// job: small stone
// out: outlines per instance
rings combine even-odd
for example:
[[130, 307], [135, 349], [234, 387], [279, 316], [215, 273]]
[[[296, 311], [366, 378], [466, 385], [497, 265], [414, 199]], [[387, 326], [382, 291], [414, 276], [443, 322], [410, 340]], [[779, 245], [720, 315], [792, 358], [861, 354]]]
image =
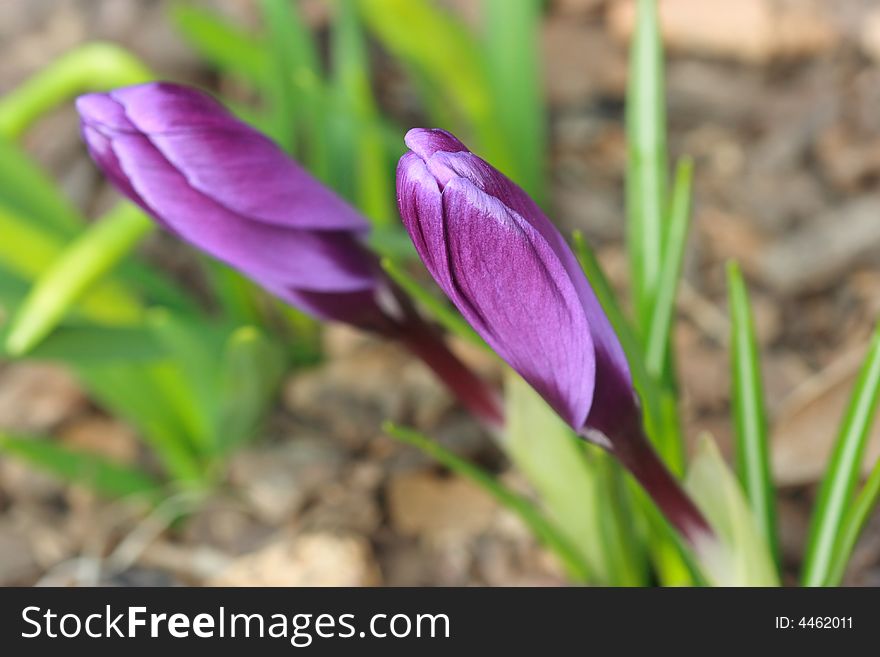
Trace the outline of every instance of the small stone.
[[869, 12], [865, 17], [862, 26], [860, 36], [860, 44], [866, 55], [870, 57], [876, 62], [880, 63], [880, 6]]
[[[797, 58], [811, 56], [825, 52], [835, 46], [840, 36], [820, 7], [812, 2], [776, 2], [769, 0], [660, 0], [659, 7], [664, 39], [670, 49], [700, 54], [736, 59], [750, 63], [761, 64], [777, 58]], [[636, 6], [634, 0], [618, 0], [609, 6], [608, 19], [612, 32], [622, 39], [629, 40], [635, 20]]]
[[58, 366], [39, 363], [15, 363], [4, 368], [0, 373], [0, 428], [8, 431], [42, 433], [50, 430], [63, 421], [77, 414], [87, 406], [87, 400], [81, 389], [67, 370]]
[[245, 450], [235, 455], [230, 464], [230, 481], [239, 489], [261, 519], [269, 524], [278, 524], [294, 516], [303, 506], [311, 495], [323, 485], [340, 476], [345, 455], [334, 442], [324, 439], [298, 438], [280, 445]]
[[374, 586], [380, 584], [380, 574], [367, 540], [355, 535], [338, 535], [324, 532], [296, 535], [288, 532], [278, 535], [264, 547], [233, 561], [222, 573], [207, 582], [213, 586], [278, 586], [299, 587], [322, 586], [338, 587], [349, 586]]
[[404, 535], [423, 537], [431, 541], [463, 540], [478, 534], [487, 528], [497, 510], [497, 505], [485, 492], [469, 481], [457, 476], [443, 477], [430, 470], [399, 474], [391, 479], [388, 489], [388, 506], [392, 525]]
[[0, 587], [32, 584], [34, 579], [39, 575], [40, 569], [33, 557], [30, 543], [25, 536], [16, 530], [10, 521], [0, 518]]
[[99, 455], [116, 462], [127, 464], [131, 464], [136, 461], [139, 451], [139, 445], [137, 434], [128, 426], [114, 419], [98, 416], [88, 416], [75, 420], [64, 427], [60, 434], [61, 439], [66, 447]]

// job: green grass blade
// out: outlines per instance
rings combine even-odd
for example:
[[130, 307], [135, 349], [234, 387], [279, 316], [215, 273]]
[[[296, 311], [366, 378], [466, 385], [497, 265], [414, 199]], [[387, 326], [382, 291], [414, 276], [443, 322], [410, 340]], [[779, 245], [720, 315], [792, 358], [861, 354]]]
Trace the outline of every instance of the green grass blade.
[[215, 434], [217, 454], [227, 453], [250, 438], [269, 406], [283, 375], [285, 362], [282, 349], [253, 327], [242, 327], [233, 332], [226, 344], [221, 375], [220, 409]]
[[868, 352], [857, 379], [832, 453], [830, 462], [822, 481], [811, 523], [802, 579], [804, 586], [821, 586], [828, 583], [836, 558], [835, 551], [838, 539], [843, 529], [847, 512], [852, 503], [869, 434], [877, 409], [880, 392], [880, 327], [877, 327]]
[[5, 208], [14, 214], [28, 217], [48, 230], [56, 231], [59, 235], [69, 237], [75, 234], [82, 228], [84, 221], [77, 210], [59, 190], [46, 173], [12, 142], [0, 136], [0, 207]]
[[613, 327], [630, 362], [644, 363], [645, 358], [644, 351], [629, 320], [618, 302], [615, 294], [597, 259], [595, 254], [586, 241], [583, 233], [579, 230], [575, 230], [572, 234], [574, 252], [601, 305]]
[[237, 324], [262, 324], [263, 318], [260, 308], [260, 297], [264, 294], [256, 284], [236, 270], [223, 263], [208, 256], [204, 256], [200, 258], [205, 272], [210, 282], [215, 297], [221, 307], [224, 318]]
[[290, 151], [300, 157], [316, 177], [325, 182], [331, 182], [331, 163], [328, 150], [326, 120], [328, 113], [327, 93], [316, 42], [301, 15], [298, 5], [287, 0], [260, 0], [265, 33], [264, 47], [270, 54], [270, 64], [267, 77], [263, 86], [263, 92], [272, 105], [273, 129], [269, 132]]
[[153, 502], [158, 501], [162, 491], [159, 483], [141, 470], [116, 463], [96, 454], [73, 450], [49, 439], [33, 437], [18, 437], [0, 433], [0, 452], [19, 458], [36, 468], [47, 472], [65, 481], [82, 485], [102, 495], [113, 498], [138, 498]]
[[775, 492], [770, 465], [770, 448], [757, 342], [745, 283], [737, 263], [730, 261], [727, 270], [731, 325], [731, 344], [732, 404], [735, 428], [735, 439], [738, 474], [761, 532], [777, 560], [779, 555]]
[[248, 33], [215, 12], [185, 3], [179, 3], [170, 8], [170, 18], [176, 29], [191, 48], [200, 56], [222, 73], [235, 76], [247, 82], [254, 88], [258, 88], [264, 81], [269, 65], [269, 59], [258, 38]]
[[868, 521], [872, 512], [880, 501], [880, 459], [878, 459], [863, 487], [856, 497], [855, 501], [847, 514], [834, 556], [834, 562], [825, 583], [829, 586], [839, 586], [843, 579], [847, 565], [861, 533]]
[[354, 202], [376, 227], [399, 227], [396, 210], [390, 190], [394, 189], [393, 172], [386, 150], [376, 102], [373, 95], [368, 65], [369, 59], [359, 13], [355, 4], [350, 1], [336, 4], [337, 12], [332, 34], [334, 79], [338, 115], [334, 127], [334, 142], [338, 155], [337, 166], [348, 163], [343, 189], [348, 188]]
[[626, 128], [628, 147], [626, 182], [627, 218], [627, 246], [630, 254], [631, 276], [637, 321], [642, 335], [647, 336], [662, 261], [664, 233], [662, 223], [665, 206], [667, 170], [666, 129], [663, 52], [656, 4], [656, 0], [638, 0], [637, 20], [630, 53], [629, 78], [626, 105]]
[[134, 55], [114, 44], [97, 42], [92, 42], [70, 51], [43, 68], [35, 75], [0, 100], [0, 136], [15, 139], [27, 130], [29, 126], [44, 114], [80, 94], [89, 91], [103, 91], [122, 86], [137, 84], [151, 80], [154, 76]]
[[158, 373], [159, 392], [165, 402], [181, 420], [194, 447], [201, 453], [209, 454], [213, 451], [215, 422], [219, 407], [218, 383], [220, 379], [221, 365], [216, 355], [222, 351], [226, 331], [220, 327], [208, 323], [202, 318], [174, 315], [163, 309], [156, 308], [149, 311], [148, 324], [153, 330], [157, 340], [168, 350], [170, 367]]
[[483, 340], [457, 312], [445, 302], [424, 288], [400, 266], [388, 258], [381, 259], [381, 265], [385, 272], [436, 321], [451, 333], [469, 341], [473, 344], [489, 349]]
[[683, 259], [689, 231], [692, 188], [693, 166], [690, 158], [684, 158], [677, 166], [670, 208], [665, 246], [647, 339], [646, 356], [646, 366], [650, 374], [656, 378], [664, 380], [672, 379], [671, 373], [664, 371], [670, 361], [670, 342], [675, 306], [676, 293], [681, 274]]
[[[83, 325], [58, 326], [50, 335], [28, 352], [27, 358], [31, 360], [44, 360], [61, 362], [72, 366], [104, 364], [116, 362], [143, 363], [162, 359], [167, 356], [167, 352], [155, 338], [152, 331], [143, 327], [107, 327], [96, 325], [87, 324]], [[0, 356], [9, 357], [7, 353], [0, 352]]]
[[516, 166], [512, 156], [512, 145], [498, 121], [481, 45], [462, 21], [430, 0], [357, 0], [365, 22], [384, 46], [419, 76], [415, 86], [430, 96], [432, 105], [439, 108], [438, 116], [431, 116], [437, 126], [450, 129], [467, 141], [473, 141], [472, 149], [506, 174], [516, 177]]
[[454, 472], [474, 482], [501, 504], [518, 515], [540, 541], [555, 553], [573, 581], [584, 583], [590, 581], [591, 577], [588, 567], [576, 550], [558, 528], [551, 522], [526, 498], [510, 490], [488, 473], [471, 463], [459, 457], [436, 442], [415, 431], [388, 422], [383, 427], [384, 431], [396, 439], [419, 449]]
[[716, 533], [717, 541], [706, 540], [699, 548], [698, 558], [706, 576], [710, 583], [717, 586], [779, 586], [778, 575], [770, 547], [745, 497], [738, 481], [728, 467], [714, 442], [706, 435], [701, 440], [687, 476], [685, 487], [692, 497]]
[[132, 204], [121, 204], [99, 221], [91, 225], [53, 261], [52, 265], [42, 273], [13, 319], [6, 343], [6, 349], [12, 356], [19, 356], [29, 351], [48, 335], [76, 302], [100, 280], [108, 274], [154, 226], [151, 220]]
[[[20, 216], [0, 207], [0, 268], [25, 281], [33, 282], [47, 269], [52, 266], [65, 249], [65, 240]], [[142, 310], [141, 305], [126, 288], [113, 281], [102, 281], [82, 299], [76, 308], [82, 315], [95, 322], [109, 324], [132, 324], [139, 320]]]
[[189, 395], [189, 391], [183, 386], [174, 384], [174, 378], [178, 373], [173, 364], [168, 361], [159, 361], [146, 366], [141, 363], [80, 364], [74, 369], [93, 397], [112, 414], [125, 420], [138, 429], [161, 462], [166, 472], [178, 482], [187, 485], [199, 485], [203, 482], [204, 471], [186, 423], [168, 397]]
[[626, 354], [635, 387], [641, 398], [648, 433], [667, 465], [678, 475], [682, 474], [684, 467], [684, 454], [675, 397], [661, 386], [647, 371], [644, 352], [633, 328], [617, 301], [616, 297], [594, 254], [579, 231], [574, 231], [573, 236], [575, 254], [617, 335]]
[[539, 34], [542, 3], [538, 0], [483, 0], [484, 35], [488, 76], [493, 96], [495, 114], [512, 149], [513, 163], [512, 177], [541, 205], [545, 202], [545, 173], [547, 140], [545, 111], [540, 66]]
[[645, 583], [646, 570], [633, 551], [622, 549], [618, 542], [622, 537], [616, 534], [613, 519], [602, 517], [614, 511], [614, 499], [609, 491], [599, 487], [600, 477], [594, 464], [589, 460], [580, 440], [535, 391], [517, 375], [508, 370], [505, 389], [507, 427], [503, 446], [507, 454], [538, 493], [543, 507], [583, 557], [597, 581], [607, 585], [640, 585]]

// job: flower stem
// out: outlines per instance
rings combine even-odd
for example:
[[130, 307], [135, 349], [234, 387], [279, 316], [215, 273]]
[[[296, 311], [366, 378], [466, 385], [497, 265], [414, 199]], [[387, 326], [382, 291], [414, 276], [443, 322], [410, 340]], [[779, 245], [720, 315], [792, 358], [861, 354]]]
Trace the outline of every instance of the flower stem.
[[627, 469], [647, 493], [669, 521], [693, 547], [699, 549], [706, 539], [712, 537], [714, 533], [700, 511], [662, 461], [644, 434], [636, 413], [633, 420], [617, 426], [615, 432], [609, 432], [610, 444], [605, 446]]

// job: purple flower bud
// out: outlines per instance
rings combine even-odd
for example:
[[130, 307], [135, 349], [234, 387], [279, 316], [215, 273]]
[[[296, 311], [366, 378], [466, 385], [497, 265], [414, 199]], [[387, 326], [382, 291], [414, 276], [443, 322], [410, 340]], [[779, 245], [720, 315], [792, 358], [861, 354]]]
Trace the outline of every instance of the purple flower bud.
[[398, 164], [397, 191], [401, 216], [419, 254], [431, 274], [470, 324], [578, 433], [616, 454], [685, 534], [694, 537], [708, 530], [706, 524], [652, 451], [642, 431], [640, 412], [625, 355], [612, 327], [578, 263], [561, 234], [522, 189], [470, 151], [450, 133], [440, 130], [412, 129], [404, 138], [410, 150]]
[[374, 256], [361, 242], [370, 224], [355, 210], [283, 153], [274, 142], [233, 116], [210, 96], [193, 88], [159, 82], [85, 95], [76, 100], [85, 141], [93, 159], [119, 190], [135, 202], [164, 227], [197, 248], [226, 263], [284, 301], [322, 318], [345, 322], [400, 340], [427, 364], [473, 414], [494, 430], [503, 423], [497, 394], [463, 365], [446, 347], [440, 335], [422, 320], [408, 300], [383, 273]]
[[201, 91], [173, 84], [158, 82], [85, 95], [77, 100], [83, 135], [93, 159], [116, 186], [172, 233], [245, 274], [274, 295], [319, 317], [370, 326], [381, 320], [376, 306], [381, 277], [373, 256], [359, 242], [370, 226], [362, 216], [282, 152], [271, 140], [230, 114], [223, 106]]
[[518, 371], [577, 432], [587, 427], [603, 432], [635, 409], [635, 399], [627, 362], [619, 341], [579, 265], [563, 237], [526, 193], [445, 131], [413, 129], [405, 137], [410, 150], [400, 161], [398, 172], [398, 197], [404, 222], [423, 261], [446, 294], [491, 347]]

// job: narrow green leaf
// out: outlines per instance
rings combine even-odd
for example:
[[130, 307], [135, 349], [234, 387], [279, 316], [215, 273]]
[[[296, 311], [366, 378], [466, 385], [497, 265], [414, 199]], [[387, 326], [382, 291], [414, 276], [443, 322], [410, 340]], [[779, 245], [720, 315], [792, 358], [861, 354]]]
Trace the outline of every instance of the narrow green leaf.
[[194, 446], [201, 452], [210, 453], [213, 448], [214, 419], [219, 411], [219, 398], [217, 384], [220, 377], [221, 365], [216, 355], [222, 350], [224, 331], [219, 327], [208, 324], [204, 319], [170, 314], [165, 309], [150, 309], [148, 323], [153, 330], [157, 339], [169, 352], [169, 363], [174, 365], [158, 373], [159, 393], [166, 404], [175, 410]]
[[671, 203], [665, 244], [647, 340], [646, 357], [646, 365], [650, 374], [656, 378], [665, 379], [670, 378], [669, 373], [664, 370], [669, 361], [671, 332], [675, 307], [676, 294], [681, 274], [683, 260], [689, 230], [693, 165], [689, 157], [680, 161], [677, 167]]
[[0, 136], [14, 140], [27, 130], [29, 126], [44, 114], [79, 94], [89, 91], [103, 91], [118, 87], [142, 83], [154, 78], [153, 74], [130, 52], [112, 43], [93, 42], [78, 47], [68, 52], [41, 69], [38, 73], [0, 100]]
[[821, 484], [811, 522], [802, 580], [804, 586], [822, 586], [828, 583], [837, 556], [835, 552], [846, 518], [847, 510], [851, 507], [868, 438], [877, 410], [880, 393], [880, 327], [877, 327], [868, 352], [857, 379], [832, 453], [831, 459]]
[[263, 319], [260, 310], [260, 299], [264, 293], [252, 281], [236, 270], [223, 263], [208, 256], [200, 258], [213, 289], [214, 294], [220, 305], [224, 316], [229, 320], [238, 324], [260, 324]]
[[381, 259], [381, 265], [384, 270], [407, 294], [415, 300], [428, 312], [430, 316], [451, 333], [485, 349], [489, 349], [483, 340], [457, 312], [445, 302], [423, 287], [401, 267], [388, 258]]
[[[0, 256], [0, 268], [26, 281], [35, 281], [45, 269], [51, 268], [64, 249], [64, 240], [27, 220], [0, 207]], [[126, 289], [111, 280], [100, 283], [87, 295], [83, 298], [77, 308], [86, 317], [96, 322], [108, 324], [129, 324], [137, 322], [141, 314], [141, 305]]]
[[115, 362], [144, 363], [161, 359], [167, 356], [167, 352], [156, 339], [151, 330], [143, 327], [107, 327], [87, 324], [83, 325], [60, 326], [49, 336], [28, 352], [27, 358], [33, 360], [45, 360], [62, 362], [73, 366], [106, 364]]
[[265, 32], [264, 47], [270, 55], [270, 70], [262, 90], [272, 105], [273, 127], [270, 133], [293, 153], [298, 154], [315, 176], [329, 184], [332, 180], [326, 120], [330, 105], [317, 45], [299, 10], [298, 5], [287, 0], [261, 0], [261, 9]]
[[845, 519], [835, 552], [834, 563], [825, 584], [829, 586], [839, 586], [845, 574], [847, 565], [859, 538], [871, 515], [880, 500], [880, 459], [878, 459], [862, 489], [857, 496]]
[[12, 142], [0, 136], [0, 206], [18, 216], [27, 217], [48, 230], [57, 231], [59, 235], [70, 237], [80, 230], [84, 222], [80, 214], [44, 171]]
[[205, 473], [198, 452], [198, 442], [191, 434], [189, 418], [183, 417], [177, 404], [186, 402], [191, 394], [181, 379], [179, 368], [170, 360], [147, 363], [132, 362], [79, 363], [75, 365], [75, 372], [95, 400], [113, 415], [127, 421], [140, 432], [145, 441], [153, 450], [168, 474], [181, 484], [200, 486], [204, 481]]
[[703, 436], [688, 471], [685, 487], [717, 534], [719, 541], [713, 541], [707, 538], [705, 543], [697, 546], [697, 555], [709, 581], [715, 586], [779, 586], [779, 580], [769, 544], [764, 538], [736, 477], [731, 472], [711, 438]]
[[683, 443], [677, 413], [676, 398], [661, 386], [646, 370], [644, 352], [629, 321], [618, 303], [613, 290], [595, 256], [580, 231], [574, 231], [573, 236], [575, 254], [597, 297], [616, 333], [626, 354], [634, 384], [641, 398], [648, 434], [666, 463], [674, 473], [679, 475], [683, 474], [684, 458]]
[[642, 363], [643, 369], [645, 358], [644, 351], [629, 320], [617, 300], [616, 295], [601, 266], [595, 254], [588, 244], [581, 230], [575, 230], [572, 234], [574, 252], [589, 282], [618, 337], [630, 363]]
[[356, 204], [375, 226], [388, 227], [396, 223], [396, 210], [390, 190], [394, 189], [392, 168], [387, 158], [376, 102], [373, 96], [368, 64], [369, 59], [359, 14], [353, 2], [336, 3], [337, 14], [333, 26], [333, 62], [337, 107], [339, 115], [334, 125], [334, 140], [340, 163], [349, 162], [347, 187], [351, 187], [352, 197]]
[[627, 220], [627, 245], [630, 255], [631, 275], [637, 322], [643, 336], [647, 336], [662, 262], [664, 233], [662, 223], [666, 199], [667, 157], [663, 51], [657, 12], [656, 0], [638, 0], [637, 20], [630, 53], [629, 78], [626, 105], [626, 129], [628, 145], [628, 156], [626, 180]]
[[536, 536], [540, 540], [557, 555], [572, 580], [583, 583], [591, 580], [589, 568], [578, 552], [558, 527], [544, 517], [540, 511], [526, 498], [510, 490], [489, 474], [480, 468], [456, 455], [430, 439], [415, 431], [386, 422], [383, 426], [383, 430], [394, 438], [419, 449], [454, 472], [472, 481], [483, 489], [504, 506], [517, 514]]
[[96, 454], [73, 450], [49, 439], [33, 437], [17, 437], [0, 433], [0, 451], [21, 459], [32, 466], [49, 473], [65, 481], [82, 485], [108, 497], [140, 498], [145, 501], [157, 502], [161, 495], [161, 488], [159, 483], [141, 470], [116, 463]]
[[217, 452], [221, 454], [228, 452], [251, 437], [271, 402], [285, 369], [282, 349], [253, 327], [243, 327], [236, 330], [227, 342], [224, 354], [221, 378], [221, 399], [217, 426], [215, 430]]
[[517, 182], [540, 204], [545, 203], [546, 131], [546, 120], [540, 66], [539, 32], [541, 21], [541, 0], [482, 0], [485, 31], [485, 46], [488, 76], [492, 90], [494, 113], [512, 150], [513, 166], [511, 178]]
[[215, 12], [185, 3], [179, 3], [171, 7], [170, 18], [177, 30], [192, 49], [221, 72], [238, 77], [258, 89], [265, 79], [269, 65], [269, 59], [258, 38], [248, 33]]
[[627, 551], [608, 552], [616, 541], [603, 532], [609, 526], [602, 521], [602, 514], [610, 512], [610, 495], [597, 488], [598, 476], [595, 469], [587, 458], [578, 438], [535, 391], [517, 375], [508, 370], [505, 393], [507, 429], [503, 446], [507, 454], [539, 494], [542, 506], [590, 566], [590, 571], [600, 583], [622, 585], [644, 585], [645, 565], [626, 561], [634, 553]]
[[78, 300], [103, 277], [107, 275], [153, 227], [151, 220], [132, 204], [123, 204], [118, 206], [101, 220], [91, 225], [55, 259], [51, 266], [42, 273], [13, 319], [6, 343], [6, 350], [15, 357], [27, 352], [45, 338]]
[[732, 401], [735, 429], [735, 438], [738, 474], [760, 529], [774, 556], [778, 559], [778, 535], [775, 492], [770, 465], [770, 449], [757, 343], [745, 282], [737, 264], [731, 260], [727, 269], [731, 324], [731, 343]]
[[[474, 150], [506, 174], [515, 176], [515, 164], [511, 152], [512, 146], [497, 118], [482, 50], [479, 43], [464, 23], [429, 0], [358, 0], [361, 13], [366, 23], [386, 48], [404, 62], [418, 77], [416, 88], [429, 91], [434, 105], [441, 107], [440, 116], [433, 119], [437, 125], [450, 128], [466, 140], [475, 139]], [[448, 123], [446, 118], [454, 118], [454, 123]]]

